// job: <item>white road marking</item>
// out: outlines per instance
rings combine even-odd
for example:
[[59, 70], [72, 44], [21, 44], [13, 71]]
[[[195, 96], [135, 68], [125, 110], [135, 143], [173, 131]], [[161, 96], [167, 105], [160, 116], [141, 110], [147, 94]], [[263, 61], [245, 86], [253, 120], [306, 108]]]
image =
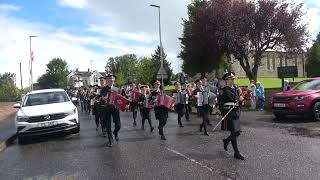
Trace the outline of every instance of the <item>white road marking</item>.
[[213, 169], [202, 163], [197, 161], [196, 160], [185, 155], [175, 150], [169, 148], [165, 148], [168, 150], [173, 153], [185, 158], [186, 159], [190, 161], [203, 167], [204, 168], [205, 168], [211, 172], [213, 172]]

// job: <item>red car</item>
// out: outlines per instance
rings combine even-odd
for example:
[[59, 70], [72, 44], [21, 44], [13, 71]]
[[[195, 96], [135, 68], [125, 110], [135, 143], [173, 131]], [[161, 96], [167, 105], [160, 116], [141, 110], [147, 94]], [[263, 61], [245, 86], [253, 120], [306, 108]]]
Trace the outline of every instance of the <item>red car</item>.
[[315, 121], [320, 121], [320, 78], [310, 78], [299, 83], [295, 86], [289, 91], [282, 92], [274, 94], [272, 98], [272, 109], [273, 113], [277, 119], [283, 119], [287, 115], [311, 115]]

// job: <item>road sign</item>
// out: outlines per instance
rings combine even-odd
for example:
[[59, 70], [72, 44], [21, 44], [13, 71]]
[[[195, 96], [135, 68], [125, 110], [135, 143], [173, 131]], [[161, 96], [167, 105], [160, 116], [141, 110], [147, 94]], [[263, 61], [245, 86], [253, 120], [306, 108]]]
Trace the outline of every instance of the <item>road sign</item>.
[[163, 78], [166, 79], [168, 78], [167, 71], [166, 73], [165, 69], [160, 67], [160, 68], [157, 74], [157, 79], [161, 79], [162, 77], [163, 74]]

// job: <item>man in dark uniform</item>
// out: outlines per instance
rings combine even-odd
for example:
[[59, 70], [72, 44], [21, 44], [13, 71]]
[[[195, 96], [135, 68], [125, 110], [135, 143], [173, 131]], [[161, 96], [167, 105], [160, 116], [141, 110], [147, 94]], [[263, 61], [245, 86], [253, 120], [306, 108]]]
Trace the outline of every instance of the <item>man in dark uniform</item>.
[[204, 135], [209, 136], [208, 132], [207, 131], [207, 126], [209, 122], [209, 120], [210, 106], [207, 104], [203, 104], [203, 93], [205, 93], [205, 91], [202, 85], [202, 81], [199, 79], [194, 82], [196, 85], [195, 91], [194, 89], [193, 92], [193, 98], [195, 102], [196, 106], [196, 108], [198, 108], [201, 118], [202, 116], [203, 121], [201, 125], [200, 126], [200, 131], [201, 133], [203, 128], [204, 130]]
[[186, 102], [188, 98], [187, 92], [183, 90], [182, 91], [180, 81], [179, 83], [178, 81], [174, 83], [175, 89], [173, 92], [173, 96], [175, 99], [176, 104], [175, 105], [175, 109], [178, 115], [178, 123], [180, 127], [183, 127], [181, 119], [183, 117], [185, 109]]
[[241, 89], [236, 86], [234, 82], [235, 76], [234, 72], [229, 72], [224, 75], [223, 78], [226, 82], [226, 86], [223, 89], [222, 97], [223, 107], [224, 114], [227, 114], [228, 110], [229, 112], [232, 107], [235, 107], [231, 111], [226, 118], [224, 128], [225, 126], [225, 129], [230, 131], [231, 133], [229, 137], [223, 140], [224, 149], [227, 151], [229, 142], [231, 142], [232, 146], [234, 150], [234, 158], [244, 160], [244, 158], [240, 153], [238, 149], [237, 142], [237, 138], [240, 134], [241, 130], [240, 123], [241, 105], [244, 99], [242, 95]]
[[186, 101], [185, 108], [185, 116], [187, 121], [190, 121], [190, 115], [192, 111], [192, 89], [188, 86], [190, 85], [183, 84], [183, 86], [182, 90], [186, 92], [187, 93], [187, 97], [188, 97]]
[[[111, 131], [111, 119], [113, 120], [115, 129], [114, 128], [113, 134], [115, 138], [116, 141], [118, 141], [118, 133], [121, 127], [120, 114], [119, 110], [112, 104], [110, 104], [107, 102], [104, 103], [103, 117], [103, 122], [105, 125], [107, 133], [108, 139], [108, 146], [111, 147], [113, 142], [113, 139]], [[101, 101], [104, 101], [114, 93], [119, 93], [119, 89], [118, 88], [114, 86], [115, 76], [111, 74], [110, 74], [106, 76], [106, 86], [102, 88], [101, 93], [102, 98], [103, 100]]]
[[[159, 134], [162, 140], [166, 140], [166, 136], [165, 138], [163, 131], [163, 128], [166, 124], [168, 116], [168, 109], [166, 107], [160, 106], [156, 104], [154, 108], [155, 114], [156, 119], [159, 121]], [[151, 93], [151, 100], [155, 101], [158, 95], [162, 94], [162, 93], [160, 89], [160, 83], [158, 80], [154, 82], [154, 89]]]
[[[101, 107], [100, 101], [101, 93], [100, 95], [101, 91], [101, 87], [100, 87], [97, 85], [93, 86], [95, 87], [94, 89], [93, 96], [94, 94], [93, 100], [94, 98], [94, 104], [92, 109], [92, 113], [95, 117], [96, 129], [96, 131], [98, 131], [100, 124], [100, 117], [101, 115], [100, 108], [101, 110], [100, 105]], [[104, 82], [104, 78], [102, 77], [99, 78], [101, 83], [102, 85]]]

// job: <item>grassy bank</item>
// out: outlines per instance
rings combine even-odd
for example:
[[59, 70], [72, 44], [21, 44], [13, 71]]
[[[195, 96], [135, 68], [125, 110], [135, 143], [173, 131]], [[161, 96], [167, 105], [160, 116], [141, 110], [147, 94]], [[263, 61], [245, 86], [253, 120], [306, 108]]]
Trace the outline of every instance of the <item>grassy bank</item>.
[[[281, 79], [277, 78], [265, 78], [261, 77], [263, 78], [258, 78], [258, 81], [261, 82], [264, 87], [268, 89], [269, 88], [281, 88]], [[249, 86], [250, 84], [249, 79], [247, 78], [240, 78], [236, 79], [236, 84], [240, 86]], [[174, 89], [174, 86], [170, 85], [168, 86], [166, 86], [165, 89], [166, 91], [170, 91]], [[299, 82], [307, 78], [294, 78], [294, 82]], [[291, 83], [293, 80], [292, 78], [286, 78], [287, 81], [288, 79]]]

